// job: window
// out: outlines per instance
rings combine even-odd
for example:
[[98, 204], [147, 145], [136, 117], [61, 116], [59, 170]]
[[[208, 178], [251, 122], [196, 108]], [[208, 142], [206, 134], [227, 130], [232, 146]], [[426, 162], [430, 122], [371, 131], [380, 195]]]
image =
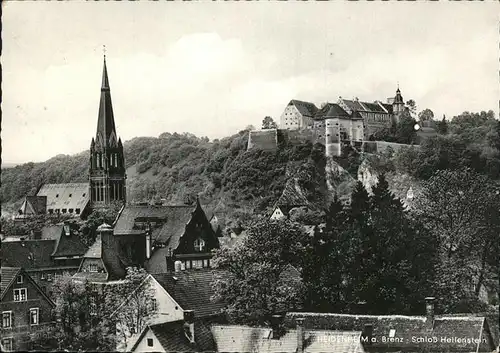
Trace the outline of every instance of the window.
[[197, 252], [201, 252], [203, 251], [205, 247], [205, 243], [203, 239], [199, 238], [197, 238], [194, 243], [194, 250]]
[[98, 272], [97, 265], [95, 264], [90, 264], [89, 267], [89, 272]]
[[[75, 212], [77, 213], [75, 214], [80, 214], [80, 209], [78, 208], [76, 208]], [[84, 195], [85, 195], [85, 194], [84, 193]]]
[[51, 273], [47, 273], [47, 281], [49, 281], [49, 282], [53, 280], [53, 275]]
[[390, 338], [394, 338], [395, 336], [395, 329], [390, 329], [389, 336]]
[[42, 272], [40, 276], [41, 281], [42, 280], [45, 280], [46, 278], [45, 273]]
[[67, 209], [62, 209], [62, 213], [66, 213], [67, 211]]
[[149, 347], [153, 347], [153, 340], [152, 338], [148, 338], [147, 340], [147, 344]]
[[6, 311], [2, 312], [2, 327], [5, 328], [11, 328], [12, 326], [12, 312], [10, 311]]
[[39, 323], [39, 308], [31, 308], [30, 311], [30, 325], [38, 325]]
[[11, 338], [3, 338], [2, 340], [2, 344], [5, 350], [8, 351], [12, 351], [13, 349], [13, 339]]
[[56, 198], [60, 197], [59, 196], [59, 194], [56, 194]]
[[70, 192], [69, 197], [72, 197], [72, 194]]
[[14, 301], [18, 302], [21, 301], [26, 301], [27, 299], [27, 290], [26, 288], [22, 288], [20, 289], [14, 289]]
[[17, 278], [17, 284], [22, 284], [23, 282], [23, 276], [21, 275], [20, 274]]
[[85, 197], [86, 195], [86, 193], [83, 193], [82, 197]]
[[48, 209], [48, 213], [51, 214], [53, 214], [53, 209]]
[[73, 211], [73, 208], [70, 208], [69, 211], [69, 213], [73, 213], [74, 209]]

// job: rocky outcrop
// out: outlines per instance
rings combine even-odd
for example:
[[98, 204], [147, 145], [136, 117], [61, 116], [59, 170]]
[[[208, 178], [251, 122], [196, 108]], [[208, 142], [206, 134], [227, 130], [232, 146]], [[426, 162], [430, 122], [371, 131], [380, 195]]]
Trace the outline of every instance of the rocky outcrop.
[[378, 178], [381, 173], [384, 173], [389, 185], [389, 188], [396, 197], [403, 201], [406, 206], [411, 207], [413, 201], [420, 191], [421, 187], [421, 182], [407, 174], [394, 171], [394, 169], [390, 167], [390, 161], [380, 156], [367, 156], [361, 164], [358, 170], [358, 180], [362, 182], [366, 189], [371, 195], [373, 186], [378, 182]]
[[345, 169], [332, 158], [327, 158], [326, 163], [325, 169], [326, 183], [328, 191], [329, 201], [332, 201], [335, 195], [342, 201], [347, 201], [350, 197], [351, 192], [355, 185], [356, 181]]

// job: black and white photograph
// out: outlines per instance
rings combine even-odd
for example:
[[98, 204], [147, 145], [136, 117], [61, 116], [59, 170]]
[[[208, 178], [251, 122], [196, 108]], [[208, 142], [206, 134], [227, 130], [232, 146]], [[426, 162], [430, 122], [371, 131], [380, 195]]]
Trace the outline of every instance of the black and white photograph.
[[1, 174], [0, 195], [1, 352], [123, 352], [372, 353], [499, 353], [500, 133], [500, 11], [495, 1], [7, 1], [2, 2]]

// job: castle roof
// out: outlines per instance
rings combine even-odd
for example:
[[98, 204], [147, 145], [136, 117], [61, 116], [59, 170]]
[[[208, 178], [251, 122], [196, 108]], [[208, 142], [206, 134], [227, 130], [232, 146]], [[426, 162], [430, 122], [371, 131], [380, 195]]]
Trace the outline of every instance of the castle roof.
[[294, 99], [289, 102], [289, 105], [294, 105], [301, 114], [302, 115], [308, 117], [313, 117], [319, 109], [313, 104], [314, 103], [297, 100]]
[[340, 105], [333, 103], [328, 103], [316, 113], [314, 117], [315, 120], [322, 120], [330, 118], [336, 118], [343, 117], [348, 118], [350, 117], [349, 113], [344, 110]]

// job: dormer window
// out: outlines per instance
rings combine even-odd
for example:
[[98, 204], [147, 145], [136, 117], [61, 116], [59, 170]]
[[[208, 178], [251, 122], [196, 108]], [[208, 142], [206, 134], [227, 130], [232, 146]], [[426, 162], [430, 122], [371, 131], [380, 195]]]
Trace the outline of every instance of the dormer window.
[[199, 238], [197, 238], [194, 242], [194, 249], [196, 252], [200, 252], [204, 251], [205, 245], [205, 241], [203, 239]]

